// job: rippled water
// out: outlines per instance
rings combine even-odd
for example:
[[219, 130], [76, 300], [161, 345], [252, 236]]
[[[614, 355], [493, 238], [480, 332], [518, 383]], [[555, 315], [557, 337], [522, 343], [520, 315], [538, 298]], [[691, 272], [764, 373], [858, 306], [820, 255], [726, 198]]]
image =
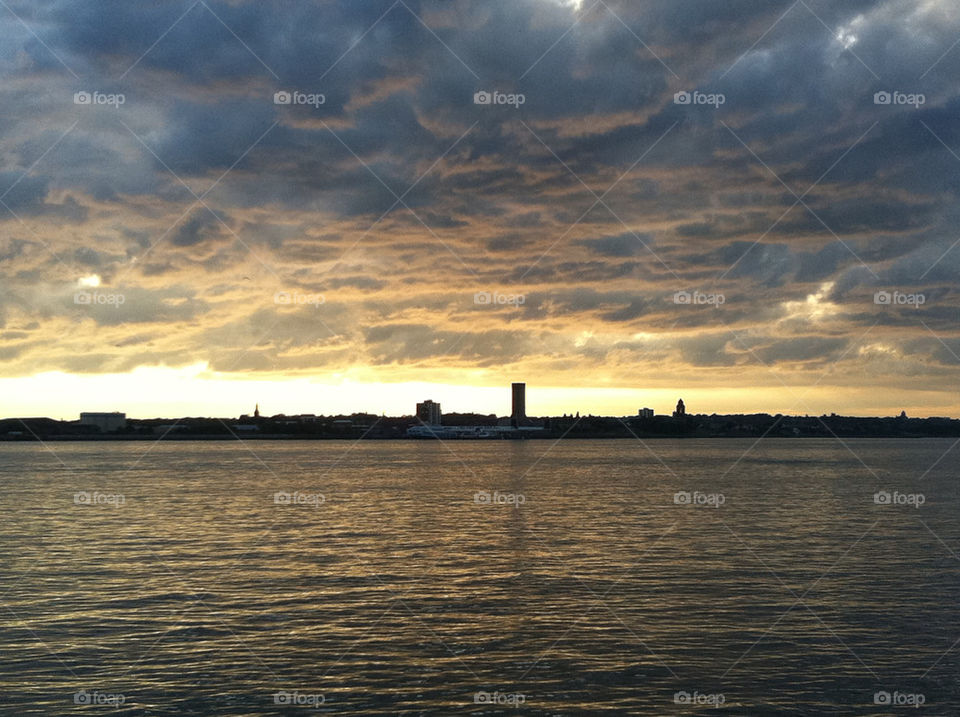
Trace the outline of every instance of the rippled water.
[[[923, 699], [925, 714], [960, 715], [960, 558], [957, 452], [950, 440], [719, 440], [674, 441], [383, 442], [131, 443], [0, 444], [0, 709], [9, 714], [475, 714], [904, 714], [905, 707], [874, 705], [875, 700]], [[881, 489], [890, 492], [892, 506], [874, 502]]]

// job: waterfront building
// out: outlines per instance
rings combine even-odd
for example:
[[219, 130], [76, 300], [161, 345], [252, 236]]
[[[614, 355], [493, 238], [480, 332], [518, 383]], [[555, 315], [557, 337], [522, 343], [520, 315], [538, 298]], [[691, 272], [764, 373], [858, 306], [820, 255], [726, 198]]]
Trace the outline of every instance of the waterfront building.
[[435, 426], [441, 425], [442, 421], [442, 414], [440, 404], [428, 399], [416, 405], [416, 416], [423, 424]]

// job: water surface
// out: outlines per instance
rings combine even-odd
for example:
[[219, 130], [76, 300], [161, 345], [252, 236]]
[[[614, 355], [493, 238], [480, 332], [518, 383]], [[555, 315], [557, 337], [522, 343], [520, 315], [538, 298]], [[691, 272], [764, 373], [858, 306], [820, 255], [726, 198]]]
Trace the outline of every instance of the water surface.
[[[904, 714], [904, 707], [873, 704], [921, 694], [926, 714], [959, 714], [960, 536], [957, 451], [950, 440], [708, 440], [632, 441], [336, 442], [0, 444], [0, 709], [9, 714], [456, 714]], [[74, 704], [78, 700], [123, 700], [120, 706]]]

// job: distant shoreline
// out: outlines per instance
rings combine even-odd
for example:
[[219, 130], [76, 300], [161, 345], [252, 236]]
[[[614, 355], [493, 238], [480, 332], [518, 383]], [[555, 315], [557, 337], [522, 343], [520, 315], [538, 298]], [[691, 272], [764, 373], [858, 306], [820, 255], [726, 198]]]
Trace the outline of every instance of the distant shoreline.
[[[542, 440], [558, 440], [561, 436], [550, 434], [544, 434], [518, 439], [450, 438], [432, 439], [401, 436], [385, 437], [349, 437], [321, 436], [309, 437], [293, 435], [220, 436], [112, 436], [70, 437], [58, 436], [39, 438], [0, 438], [0, 444], [37, 443], [86, 443], [169, 442], [219, 442], [230, 443], [255, 441], [260, 442], [313, 442], [336, 441], [403, 442], [481, 442]], [[756, 440], [759, 436], [745, 435], [656, 435], [579, 435], [562, 437], [565, 441], [592, 440], [743, 440]], [[863, 439], [879, 440], [900, 439], [914, 440], [959, 438], [960, 435], [927, 435], [905, 434], [881, 435], [838, 434], [834, 436], [826, 435], [808, 435], [792, 436], [776, 434], [763, 437], [799, 441], [808, 440]]]
[[123, 414], [83, 414], [104, 420], [101, 425], [44, 418], [0, 419], [0, 442], [203, 441], [376, 440], [509, 440], [711, 438], [938, 438], [960, 438], [960, 420], [949, 418], [910, 418], [903, 414], [894, 417], [796, 416], [761, 414], [723, 415], [688, 414], [655, 416], [570, 416], [514, 419], [480, 414], [445, 414], [442, 423], [429, 424], [411, 416], [390, 417], [359, 413], [348, 416], [243, 416], [236, 418], [127, 419]]

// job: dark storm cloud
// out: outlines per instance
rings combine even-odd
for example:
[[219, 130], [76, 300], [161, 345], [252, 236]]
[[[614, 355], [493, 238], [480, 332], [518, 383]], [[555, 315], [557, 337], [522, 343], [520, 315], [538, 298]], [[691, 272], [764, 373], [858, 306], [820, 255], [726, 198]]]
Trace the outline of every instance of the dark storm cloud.
[[649, 234], [639, 236], [629, 233], [615, 236], [583, 240], [578, 243], [585, 246], [593, 253], [608, 257], [629, 257], [638, 255], [646, 251], [643, 244], [653, 243], [653, 237]]
[[15, 219], [18, 215], [33, 216], [41, 216], [53, 220], [62, 220], [79, 223], [87, 218], [87, 210], [72, 197], [68, 197], [62, 202], [57, 203], [48, 201], [50, 181], [47, 177], [28, 176], [21, 172], [0, 172], [0, 200], [5, 205], [3, 214], [0, 219]]
[[502, 252], [509, 251], [527, 246], [530, 247], [531, 240], [516, 232], [506, 234], [487, 239], [486, 244], [488, 251], [495, 252]]
[[[93, 271], [107, 280], [130, 272], [145, 282], [211, 285], [209, 301], [244, 294], [255, 270], [282, 288], [342, 292], [371, 302], [342, 308], [355, 321], [377, 321], [365, 331], [336, 326], [357, 345], [342, 348], [380, 364], [451, 356], [478, 366], [536, 353], [533, 335], [513, 330], [517, 323], [576, 332], [592, 327], [701, 330], [676, 344], [674, 358], [695, 365], [733, 366], [745, 356], [717, 326], [761, 326], [790, 314], [789, 327], [753, 349], [769, 363], [830, 360], [847, 347], [842, 337], [790, 333], [819, 319], [787, 307], [791, 302], [836, 303], [833, 331], [858, 333], [873, 317], [849, 307], [880, 287], [913, 287], [941, 305], [955, 299], [960, 272], [956, 202], [960, 190], [959, 51], [947, 52], [960, 29], [954, 4], [871, 0], [611, 1], [577, 11], [556, 0], [501, 2], [190, 2], [10, 2], [10, 7], [41, 39], [13, 20], [0, 27], [1, 100], [7, 109], [0, 121], [9, 159], [0, 174], [1, 199], [15, 215], [58, 227], [46, 237], [56, 254], [28, 255], [29, 231], [4, 239], [0, 255], [6, 277], [38, 283], [53, 271], [64, 283]], [[132, 288], [127, 311], [96, 316], [97, 323], [195, 320], [211, 307], [192, 294], [152, 302]], [[451, 286], [467, 295], [501, 285], [528, 296], [519, 311], [470, 312], [491, 324], [464, 332]], [[721, 311], [684, 311], [666, 300], [675, 292], [715, 283], [731, 298]], [[268, 316], [225, 298], [232, 314], [216, 320], [247, 338]], [[267, 344], [254, 350], [243, 367], [310, 366], [311, 355], [278, 358]], [[122, 108], [75, 106], [74, 91], [125, 92]], [[675, 104], [672, 95], [682, 90], [725, 94], [720, 108]], [[875, 105], [875, 91], [923, 92], [922, 107]], [[474, 105], [477, 90], [524, 93], [521, 107]], [[274, 104], [277, 90], [324, 94], [318, 106]], [[201, 358], [224, 334], [206, 326], [189, 355]], [[0, 205], [5, 228], [18, 221]], [[878, 325], [900, 328], [888, 315]]]
[[22, 210], [34, 208], [43, 204], [48, 192], [48, 181], [41, 177], [26, 177], [17, 172], [2, 172], [0, 176], [0, 185], [3, 189], [4, 201], [9, 208], [15, 210]]
[[501, 330], [479, 331], [475, 332], [437, 331], [431, 325], [414, 325], [392, 324], [381, 326], [372, 326], [364, 331], [365, 341], [372, 360], [381, 364], [421, 360], [441, 356], [458, 357], [476, 361], [481, 365], [490, 364], [495, 356], [508, 361], [518, 359], [535, 351], [537, 343], [524, 333]]
[[189, 247], [209, 241], [223, 240], [227, 235], [223, 223], [223, 218], [217, 216], [212, 212], [205, 209], [199, 209], [182, 222], [172, 234], [170, 240], [172, 244], [178, 247]]
[[364, 290], [375, 290], [383, 288], [387, 283], [368, 276], [349, 276], [347, 277], [337, 278], [331, 279], [324, 284], [332, 289], [353, 288]]
[[754, 353], [766, 364], [786, 362], [818, 360], [827, 361], [838, 357], [847, 344], [847, 340], [842, 338], [832, 338], [813, 336], [806, 336], [778, 341], [772, 345], [754, 349]]

